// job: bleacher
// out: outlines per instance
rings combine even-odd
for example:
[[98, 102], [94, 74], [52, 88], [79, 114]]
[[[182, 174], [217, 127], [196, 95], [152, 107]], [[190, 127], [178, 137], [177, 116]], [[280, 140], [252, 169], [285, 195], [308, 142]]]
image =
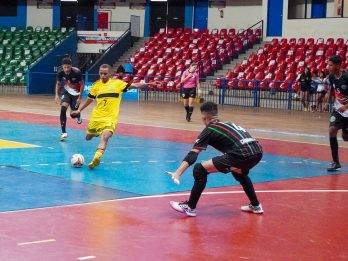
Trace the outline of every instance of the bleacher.
[[10, 27], [12, 28], [2, 27], [0, 30], [0, 85], [26, 85], [26, 72], [27, 68], [55, 46], [60, 41], [66, 37], [73, 29], [68, 30], [64, 28], [60, 29], [55, 29], [51, 30], [48, 26], [43, 28], [39, 27], [34, 28], [29, 25], [26, 29], [22, 27]]
[[135, 53], [135, 56], [130, 58], [136, 71], [136, 75], [133, 79], [128, 75], [124, 76], [122, 80], [129, 81], [138, 82], [145, 78], [149, 81], [155, 81], [159, 80], [163, 82], [159, 88], [160, 90], [177, 91], [180, 89], [180, 77], [183, 71], [192, 63], [198, 63], [200, 70], [201, 78], [211, 74], [225, 63], [236, 57], [241, 53], [250, 48], [256, 43], [260, 42], [262, 35], [261, 29], [249, 29], [238, 33], [234, 28], [220, 30], [214, 29], [210, 31], [207, 29], [202, 30], [186, 28], [168, 28], [168, 30], [162, 29], [147, 41], [141, 49]]
[[[267, 43], [255, 53], [252, 54], [242, 62], [242, 64], [236, 66], [233, 71], [229, 71], [225, 76], [227, 82], [228, 88], [255, 88], [255, 80], [260, 81], [260, 90], [272, 88], [278, 90], [288, 90], [289, 83], [293, 83], [292, 87], [294, 91], [298, 90], [299, 86], [295, 81], [299, 75], [303, 73], [305, 67], [308, 66], [312, 73], [322, 71], [328, 73], [327, 67], [329, 57], [335, 54], [340, 55], [344, 61], [341, 68], [348, 69], [348, 41], [341, 38], [335, 39], [329, 37], [326, 41], [321, 38], [315, 41], [312, 37], [307, 39], [301, 38], [297, 39], [293, 38], [287, 39], [288, 38], [279, 39], [275, 38], [269, 43]], [[222, 82], [221, 79], [215, 82], [215, 86], [221, 87]]]

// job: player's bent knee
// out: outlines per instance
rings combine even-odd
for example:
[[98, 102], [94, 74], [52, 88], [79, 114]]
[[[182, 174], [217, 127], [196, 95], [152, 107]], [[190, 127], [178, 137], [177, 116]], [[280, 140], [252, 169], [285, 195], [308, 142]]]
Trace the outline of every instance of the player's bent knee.
[[61, 111], [62, 113], [66, 113], [67, 109], [67, 107], [63, 106], [61, 106]]
[[198, 163], [194, 165], [193, 174], [193, 178], [194, 176], [195, 181], [206, 181], [207, 179], [208, 172], [207, 171], [203, 166], [201, 163]]

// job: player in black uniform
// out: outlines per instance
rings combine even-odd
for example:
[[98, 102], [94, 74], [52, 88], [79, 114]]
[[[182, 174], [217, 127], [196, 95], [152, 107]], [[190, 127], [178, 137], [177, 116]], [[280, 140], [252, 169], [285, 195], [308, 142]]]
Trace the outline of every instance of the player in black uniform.
[[336, 171], [341, 169], [338, 153], [338, 147], [337, 134], [339, 129], [342, 129], [342, 137], [344, 141], [348, 141], [348, 72], [341, 69], [342, 58], [337, 55], [333, 55], [329, 60], [329, 66], [328, 66], [330, 74], [329, 78], [330, 88], [327, 94], [327, 100], [332, 100], [329, 98], [334, 98], [334, 110], [330, 118], [330, 124], [329, 131], [331, 152], [333, 161], [330, 167], [326, 170], [331, 171]]
[[[55, 90], [55, 100], [58, 105], [60, 99], [61, 110], [60, 113], [60, 121], [62, 132], [60, 138], [61, 141], [64, 141], [67, 137], [66, 127], [66, 123], [67, 119], [66, 112], [70, 105], [71, 111], [74, 111], [78, 109], [81, 102], [81, 99], [84, 88], [84, 84], [82, 75], [81, 71], [77, 68], [72, 66], [72, 61], [68, 58], [64, 58], [62, 61], [62, 69], [59, 70], [57, 74]], [[71, 114], [71, 118], [77, 118], [77, 123], [81, 125], [82, 121], [81, 114], [76, 114], [78, 115]], [[61, 92], [61, 97], [59, 97], [59, 92]], [[61, 88], [61, 83], [63, 84], [63, 88]]]
[[215, 157], [207, 161], [195, 164], [193, 171], [193, 175], [195, 180], [189, 200], [182, 202], [177, 202], [171, 201], [170, 204], [172, 208], [189, 216], [196, 216], [196, 206], [201, 195], [207, 183], [207, 177], [209, 173], [214, 173], [219, 172], [226, 173], [231, 172], [235, 179], [239, 181], [250, 201], [249, 205], [240, 207], [242, 211], [260, 214], [264, 212], [257, 198], [252, 182], [248, 176], [249, 170], [259, 163], [262, 157], [262, 147], [245, 129], [232, 123], [219, 121], [218, 116], [217, 105], [212, 102], [204, 102], [200, 108], [202, 116], [202, 120], [206, 127], [199, 136], [190, 152], [187, 155], [180, 166], [174, 173], [168, 171], [175, 183], [179, 184], [180, 177], [188, 167], [196, 161], [199, 153], [210, 145], [216, 149], [223, 153], [223, 155]]

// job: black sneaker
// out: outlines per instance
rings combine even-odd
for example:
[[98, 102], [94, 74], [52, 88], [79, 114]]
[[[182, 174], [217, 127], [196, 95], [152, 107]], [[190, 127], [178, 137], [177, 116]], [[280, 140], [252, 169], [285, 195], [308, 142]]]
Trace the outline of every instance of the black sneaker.
[[189, 122], [191, 121], [191, 116], [190, 112], [187, 116], [186, 120]]
[[332, 172], [337, 171], [341, 169], [341, 165], [339, 164], [340, 163], [332, 162], [330, 167], [326, 169], [328, 170], [326, 171]]

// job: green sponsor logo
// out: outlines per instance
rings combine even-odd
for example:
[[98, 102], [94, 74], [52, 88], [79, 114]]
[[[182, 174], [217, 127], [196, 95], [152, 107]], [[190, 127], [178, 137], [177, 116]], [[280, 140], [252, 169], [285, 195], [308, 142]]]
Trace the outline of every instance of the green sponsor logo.
[[331, 116], [330, 118], [330, 122], [335, 122], [336, 118], [335, 116]]

